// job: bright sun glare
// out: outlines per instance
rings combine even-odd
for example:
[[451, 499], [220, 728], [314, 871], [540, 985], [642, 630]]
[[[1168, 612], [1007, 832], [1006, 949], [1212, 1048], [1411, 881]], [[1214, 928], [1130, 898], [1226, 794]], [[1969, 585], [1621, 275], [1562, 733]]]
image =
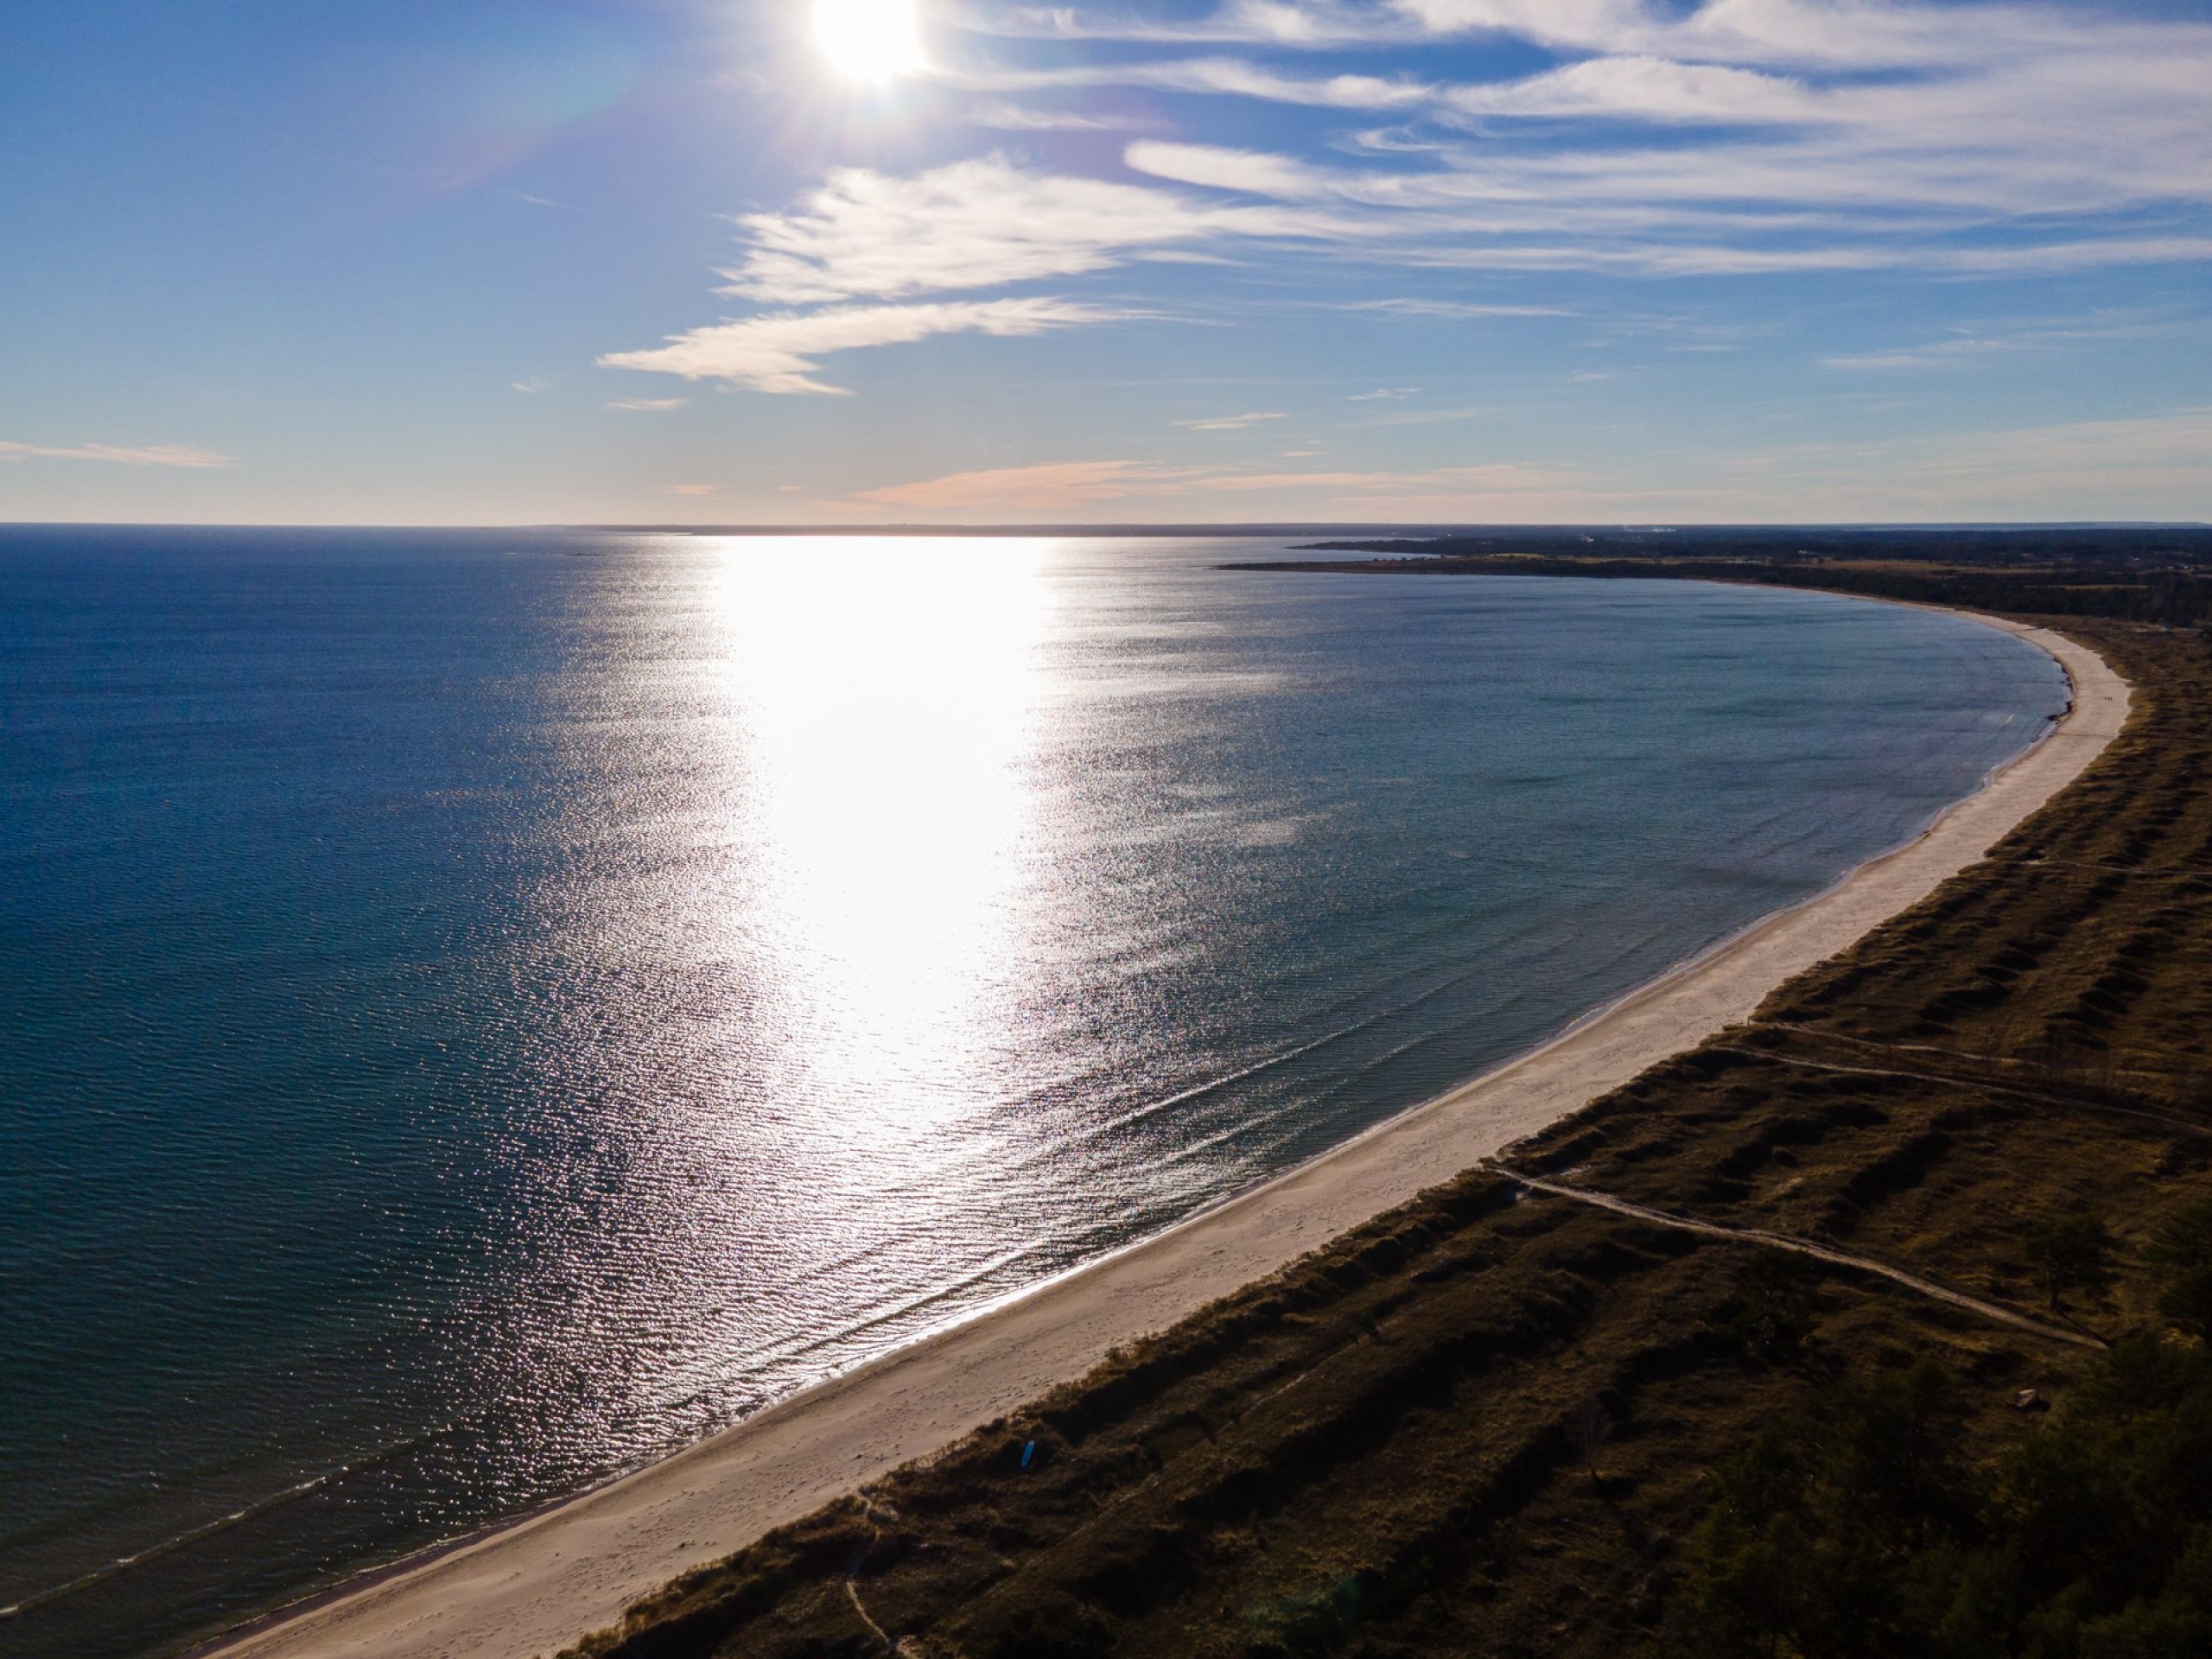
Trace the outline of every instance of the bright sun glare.
[[813, 28], [817, 44], [836, 73], [849, 79], [878, 84], [924, 67], [917, 0], [813, 0]]

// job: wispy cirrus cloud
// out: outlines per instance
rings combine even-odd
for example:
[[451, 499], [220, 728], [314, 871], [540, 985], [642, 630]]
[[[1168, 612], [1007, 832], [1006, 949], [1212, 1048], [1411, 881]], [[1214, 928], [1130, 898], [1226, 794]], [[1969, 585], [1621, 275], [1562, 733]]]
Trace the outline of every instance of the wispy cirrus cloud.
[[1145, 124], [1134, 118], [1077, 111], [1030, 108], [1010, 101], [989, 100], [970, 106], [963, 118], [972, 125], [1012, 132], [1068, 132], [1124, 130]]
[[[1197, 245], [1222, 238], [1317, 234], [1318, 226], [1287, 210], [1202, 202], [1159, 188], [1038, 173], [992, 156], [902, 178], [858, 168], [836, 170], [796, 209], [742, 219], [747, 248], [738, 264], [724, 272], [723, 295], [771, 303], [785, 308], [693, 329], [654, 349], [610, 353], [597, 359], [601, 366], [672, 373], [779, 393], [839, 393], [813, 374], [818, 355], [968, 332], [1010, 337], [1128, 318], [1132, 310], [1039, 296], [956, 301], [913, 301], [918, 295], [1085, 275], [1141, 259], [1194, 255]], [[895, 304], [852, 304], [855, 300], [906, 301]]]
[[1140, 185], [1029, 171], [1001, 156], [988, 156], [902, 178], [863, 168], [840, 168], [794, 211], [748, 215], [741, 221], [748, 246], [739, 264], [724, 272], [727, 295], [784, 305], [822, 303], [861, 298], [893, 299], [925, 292], [987, 288], [1096, 272], [1150, 253], [1227, 237], [1296, 234], [1306, 222], [1277, 208], [1206, 203]]
[[2205, 480], [2212, 477], [2212, 408], [2194, 406], [2141, 416], [1923, 434], [1837, 449], [1828, 446], [1790, 446], [1716, 470], [1713, 496], [1732, 482], [1741, 499], [1732, 517], [1775, 517], [1782, 502], [1836, 521], [1998, 518], [2203, 519], [2212, 515]]
[[1904, 371], [1965, 367], [2029, 353], [2052, 351], [2120, 338], [2167, 334], [2201, 337], [2207, 332], [2204, 323], [2140, 313], [2110, 311], [2078, 317], [2015, 321], [2004, 327], [1959, 325], [1943, 337], [1879, 351], [1826, 356], [1820, 360], [1827, 368], [1858, 371]]
[[1255, 425], [1281, 420], [1286, 417], [1282, 411], [1260, 411], [1236, 415], [1173, 421], [1171, 424], [1194, 431], [1236, 431], [1247, 429]]
[[[1406, 114], [1429, 130], [1417, 143], [1401, 130], [1387, 147], [1431, 158], [1429, 169], [1316, 168], [1290, 158], [1187, 144], [1135, 152], [1130, 165], [1162, 177], [1287, 199], [1348, 198], [1427, 216], [1418, 232], [1463, 238], [1570, 229], [1580, 245], [1522, 251], [1526, 261], [1594, 265], [1607, 251], [1592, 209], [1675, 229], [1685, 269], [1782, 270], [1784, 253], [1810, 253], [1828, 269], [1848, 266], [1853, 251], [1752, 246], [1804, 230], [1812, 213], [1861, 243], [1874, 263], [1968, 265], [1970, 242], [2011, 221], [2043, 233], [1983, 251], [1984, 269], [2054, 267], [2077, 237], [2052, 236], [2053, 219], [2212, 201], [2212, 131], [2202, 89], [2212, 81], [2212, 25], [2133, 20], [2097, 9], [1885, 3], [1881, 0], [1714, 0], [1692, 10], [1606, 0], [1408, 0], [1389, 9], [1229, 8], [1186, 35], [1298, 51], [1471, 34], [1516, 39], [1565, 60], [1544, 69], [1487, 81], [1447, 83], [1414, 73], [1306, 76], [1234, 58], [1122, 59], [1039, 73], [1072, 84], [1118, 84]], [[2196, 237], [2112, 233], [2105, 226], [2074, 265], [2205, 257]], [[1116, 27], [1077, 15], [1058, 32], [1103, 38]], [[1516, 210], [1511, 222], [1448, 213], [1478, 205]], [[1179, 34], [1137, 22], [1119, 37], [1161, 42]], [[1286, 27], [1289, 13], [1310, 14], [1312, 28]], [[1482, 135], [1474, 145], [1448, 137], [1471, 128]]]
[[1025, 510], [1050, 511], [1110, 500], [1179, 492], [1200, 470], [1120, 460], [1052, 463], [1007, 468], [980, 469], [857, 492], [856, 499], [864, 502], [932, 510], [968, 511]]
[[1321, 198], [1340, 194], [1339, 182], [1327, 171], [1282, 155], [1185, 143], [1146, 140], [1131, 143], [1123, 150], [1123, 163], [1133, 171], [1170, 181], [1224, 191], [1286, 199]]
[[939, 79], [954, 86], [984, 92], [1032, 93], [1113, 86], [1160, 92], [1222, 95], [1325, 109], [1370, 111], [1410, 110], [1435, 100], [1435, 85], [1411, 77], [1382, 77], [1351, 72], [1319, 76], [1290, 74], [1237, 57], [1205, 57], [1135, 61], [1037, 70], [1002, 69], [939, 70]]
[[1033, 335], [1055, 328], [1109, 321], [1117, 314], [1090, 306], [1045, 298], [1009, 298], [988, 301], [837, 307], [807, 312], [772, 313], [694, 329], [656, 348], [603, 355], [600, 366], [674, 374], [688, 379], [716, 379], [767, 392], [844, 395], [844, 390], [814, 378], [818, 357], [834, 353], [916, 341], [944, 334], [980, 334], [1003, 337]]
[[[1627, 279], [1745, 278], [1888, 271], [1991, 279], [2212, 260], [2212, 22], [2126, 16], [2102, 6], [1862, 0], [1234, 0], [1205, 17], [1151, 16], [1141, 3], [1109, 10], [971, 6], [934, 72], [946, 88], [974, 94], [971, 123], [1038, 134], [1111, 130], [1122, 118], [1053, 107], [1059, 94], [1122, 86], [1177, 100], [1179, 137], [1128, 143], [1113, 168], [1054, 171], [995, 153], [904, 175], [868, 168], [835, 168], [788, 208], [746, 215], [721, 294], [770, 309], [601, 360], [781, 392], [834, 391], [813, 375], [813, 354], [958, 332], [1033, 333], [1129, 316], [1128, 303], [939, 298], [1180, 262], [1442, 273], [1592, 272]], [[1203, 142], [1204, 111], [1215, 98], [1278, 105], [1267, 147]], [[1548, 315], [1566, 308], [1484, 303], [1445, 294], [1354, 304], [1434, 320]], [[1023, 61], [1024, 41], [1116, 41], [1110, 50]], [[1348, 133], [1321, 125], [1352, 111], [1389, 117], [1388, 130]], [[1499, 45], [1499, 73], [1480, 76], [1484, 54], [1439, 42]]]
[[1415, 45], [1465, 36], [1513, 39], [1564, 55], [1635, 54], [1808, 69], [1906, 69], [1985, 63], [1993, 57], [2035, 56], [2101, 43], [2158, 41], [2177, 27], [2170, 22], [2131, 17], [2115, 9], [1998, 3], [1933, 5], [1906, 0], [1707, 0], [1683, 6], [1663, 0], [1389, 0], [1375, 4], [1344, 4], [1325, 0], [1230, 0], [1207, 17], [1171, 20], [1150, 17], [1141, 6], [972, 8], [961, 20], [967, 30], [1012, 38], [1109, 41], [1162, 45], [1240, 45], [1294, 51]]
[[1410, 522], [1567, 522], [1629, 518], [1677, 522], [1758, 522], [1804, 511], [1840, 520], [1953, 519], [2002, 516], [2112, 517], [2113, 502], [2133, 503], [2135, 517], [2202, 518], [2207, 508], [2202, 480], [2212, 475], [2212, 408], [2188, 408], [2143, 417], [1963, 431], [1852, 447], [1791, 446], [1711, 457], [1640, 479], [1573, 466], [1514, 460], [1421, 469], [1267, 471], [1115, 459], [1069, 461], [958, 473], [856, 492], [855, 503], [951, 516], [1096, 512], [1117, 504], [1201, 516], [1244, 497], [1272, 511]]
[[689, 399], [678, 397], [627, 397], [607, 401], [605, 407], [612, 410], [639, 413], [671, 411], [686, 406]]
[[228, 468], [235, 464], [233, 458], [194, 446], [177, 444], [122, 446], [102, 443], [50, 445], [0, 440], [0, 461], [49, 460], [105, 462], [131, 466], [207, 469]]
[[1090, 40], [1173, 45], [1237, 44], [1308, 48], [1344, 45], [1371, 45], [1383, 39], [1418, 39], [1428, 34], [1427, 27], [1384, 6], [1342, 5], [1325, 0], [1230, 0], [1209, 17], [1163, 19], [1145, 16], [1141, 8], [1014, 5], [994, 9], [971, 9], [962, 17], [962, 27], [976, 33], [1014, 39]]
[[1490, 505], [1553, 493], [1582, 480], [1582, 475], [1570, 469], [1503, 462], [1415, 471], [1255, 471], [1108, 459], [972, 471], [858, 492], [855, 499], [874, 504], [952, 512], [1050, 512], [1112, 502], [1181, 498], [1201, 509], [1230, 497], [1305, 498], [1319, 505], [1365, 507], [1449, 500], [1464, 508], [1478, 502]]
[[1559, 307], [1400, 297], [1355, 302], [1345, 308], [1400, 316], [1454, 319], [1498, 318], [1560, 318], [1574, 316], [1575, 313]]
[[1366, 429], [1412, 427], [1461, 422], [1497, 415], [1499, 411], [1495, 406], [1478, 405], [1399, 410], [1365, 416], [1351, 423], [1354, 427]]

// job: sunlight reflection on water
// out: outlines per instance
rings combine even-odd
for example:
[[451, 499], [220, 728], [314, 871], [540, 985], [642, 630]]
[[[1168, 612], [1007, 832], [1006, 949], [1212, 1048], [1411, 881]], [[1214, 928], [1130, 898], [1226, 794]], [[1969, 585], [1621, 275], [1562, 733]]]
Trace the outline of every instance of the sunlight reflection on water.
[[1039, 792], [1031, 775], [1047, 674], [1039, 656], [1051, 597], [1042, 578], [1045, 543], [983, 539], [933, 543], [924, 558], [911, 540], [842, 543], [833, 585], [773, 543], [734, 542], [724, 547], [716, 584], [751, 800], [741, 836], [763, 886], [761, 979], [784, 1001], [792, 1092], [830, 1102], [848, 1122], [815, 1127], [872, 1152], [923, 1158], [939, 1130], [980, 1103], [991, 1086], [973, 1064], [1000, 1036], [1024, 938], [1046, 907], [1023, 899]]

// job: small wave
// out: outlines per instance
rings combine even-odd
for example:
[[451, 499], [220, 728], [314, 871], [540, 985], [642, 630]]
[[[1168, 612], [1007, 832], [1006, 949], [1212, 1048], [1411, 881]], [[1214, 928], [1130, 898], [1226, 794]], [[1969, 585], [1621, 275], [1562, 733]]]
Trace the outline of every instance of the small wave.
[[404, 1452], [429, 1443], [451, 1430], [451, 1425], [385, 1446], [365, 1457], [328, 1470], [132, 1554], [116, 1558], [74, 1579], [33, 1593], [0, 1609], [0, 1620], [11, 1619], [69, 1598], [114, 1579], [129, 1571], [221, 1534], [316, 1491], [347, 1475], [375, 1466]]

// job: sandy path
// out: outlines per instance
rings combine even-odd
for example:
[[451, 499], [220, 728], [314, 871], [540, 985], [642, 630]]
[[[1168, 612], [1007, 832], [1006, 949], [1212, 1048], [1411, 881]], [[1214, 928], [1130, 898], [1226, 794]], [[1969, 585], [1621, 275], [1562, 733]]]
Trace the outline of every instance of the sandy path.
[[1741, 1228], [1653, 1209], [1611, 1194], [1524, 1174], [1500, 1164], [1489, 1166], [1521, 1186], [1672, 1230], [1797, 1254], [1886, 1279], [1922, 1295], [2053, 1341], [2102, 1351], [2110, 1345], [2092, 1333], [2055, 1326], [1995, 1303], [1964, 1294], [1875, 1258], [1847, 1252], [1808, 1238], [1755, 1229]]
[[1111, 1347], [1163, 1327], [1479, 1160], [1751, 1014], [1775, 986], [1843, 949], [1969, 864], [2087, 766], [2119, 730], [2128, 708], [2128, 688], [2094, 652], [2045, 631], [1993, 622], [2034, 642], [2062, 662], [2075, 684], [2074, 709], [2052, 733], [1906, 847], [1862, 866], [1830, 892], [1777, 916], [1618, 1002], [1550, 1044], [1372, 1130], [1313, 1163], [975, 1319], [793, 1397], [690, 1449], [524, 1522], [370, 1579], [236, 1637], [216, 1650], [229, 1658], [529, 1659], [615, 1622], [627, 1605], [687, 1568], [711, 1560], [1087, 1370]]

